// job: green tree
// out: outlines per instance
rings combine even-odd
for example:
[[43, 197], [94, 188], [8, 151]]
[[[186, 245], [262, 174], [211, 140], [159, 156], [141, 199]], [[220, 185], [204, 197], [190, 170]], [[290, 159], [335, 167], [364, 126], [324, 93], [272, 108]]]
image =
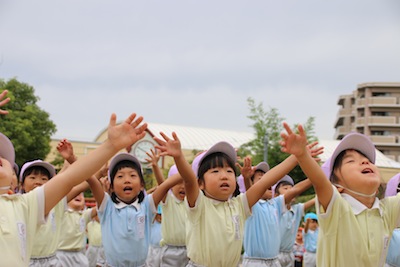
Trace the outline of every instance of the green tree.
[[4, 108], [8, 110], [10, 114], [0, 117], [0, 131], [10, 138], [14, 146], [16, 154], [16, 163], [20, 166], [27, 161], [37, 159], [44, 159], [50, 151], [50, 145], [51, 135], [56, 132], [56, 125], [50, 119], [48, 113], [40, 108], [37, 104], [39, 97], [35, 96], [35, 92], [33, 87], [25, 83], [20, 82], [15, 78], [8, 81], [0, 80], [0, 91], [9, 90], [8, 96], [11, 100]]
[[[282, 152], [281, 147], [279, 143], [281, 139], [280, 134], [283, 129], [283, 123], [286, 119], [281, 116], [276, 108], [271, 108], [267, 111], [265, 111], [262, 103], [256, 103], [254, 99], [248, 97], [247, 101], [250, 109], [250, 113], [247, 117], [254, 122], [251, 125], [255, 132], [255, 139], [243, 145], [239, 148], [238, 155], [242, 158], [249, 155], [253, 158], [253, 166], [264, 160], [264, 139], [267, 134], [268, 138], [268, 154], [267, 161], [271, 168], [284, 160], [289, 155]], [[314, 129], [315, 118], [310, 116], [303, 125], [307, 133], [309, 142], [316, 141]], [[298, 166], [288, 174], [297, 182], [304, 179], [304, 174], [299, 166]], [[312, 193], [313, 191], [309, 189], [308, 193]], [[296, 124], [293, 129], [298, 126]]]

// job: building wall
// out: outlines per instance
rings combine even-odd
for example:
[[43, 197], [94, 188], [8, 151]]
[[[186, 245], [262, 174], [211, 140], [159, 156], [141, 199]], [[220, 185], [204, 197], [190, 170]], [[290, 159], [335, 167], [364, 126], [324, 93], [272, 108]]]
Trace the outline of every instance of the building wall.
[[400, 83], [364, 83], [358, 85], [357, 89], [352, 92], [352, 94], [340, 96], [338, 102], [340, 108], [334, 126], [336, 130], [334, 138], [340, 140], [346, 134], [352, 131], [356, 131], [370, 136], [377, 149], [390, 158], [396, 161], [400, 161]]

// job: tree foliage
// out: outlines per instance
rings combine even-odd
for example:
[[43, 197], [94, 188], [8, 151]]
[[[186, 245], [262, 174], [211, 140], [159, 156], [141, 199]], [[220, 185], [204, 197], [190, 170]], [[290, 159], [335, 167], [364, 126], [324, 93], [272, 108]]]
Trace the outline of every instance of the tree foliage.
[[9, 90], [8, 96], [12, 100], [3, 108], [9, 111], [9, 114], [0, 117], [0, 131], [10, 138], [14, 146], [16, 154], [16, 163], [20, 166], [27, 161], [35, 159], [44, 159], [50, 151], [50, 145], [51, 135], [56, 132], [56, 125], [50, 119], [48, 113], [40, 108], [37, 104], [39, 97], [35, 96], [35, 91], [33, 87], [25, 83], [20, 82], [15, 78], [8, 81], [0, 80], [0, 91]]
[[[283, 130], [283, 123], [286, 119], [281, 116], [276, 108], [271, 108], [267, 111], [265, 111], [262, 103], [256, 103], [254, 99], [248, 97], [247, 101], [249, 106], [250, 113], [247, 117], [253, 122], [251, 125], [255, 133], [255, 139], [241, 146], [237, 154], [242, 158], [248, 155], [252, 156], [253, 166], [264, 160], [264, 142], [266, 134], [268, 138], [267, 157], [267, 162], [271, 168], [283, 161], [289, 155], [281, 151], [280, 141], [281, 139], [280, 134]], [[309, 142], [317, 141], [314, 130], [315, 122], [315, 117], [309, 117], [303, 125], [307, 133]], [[298, 166], [288, 174], [297, 182], [305, 178], [301, 168]], [[297, 128], [297, 125], [293, 125], [293, 129]]]

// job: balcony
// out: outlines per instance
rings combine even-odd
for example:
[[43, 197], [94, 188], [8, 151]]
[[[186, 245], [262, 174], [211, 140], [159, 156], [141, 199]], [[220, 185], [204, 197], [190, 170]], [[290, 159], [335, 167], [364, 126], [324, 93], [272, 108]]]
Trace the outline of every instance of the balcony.
[[398, 126], [400, 125], [397, 121], [397, 118], [393, 116], [371, 116], [373, 117], [364, 118], [366, 117], [358, 118], [356, 119], [356, 123], [357, 127], [362, 126], [363, 126], [366, 124], [369, 126]]
[[400, 107], [400, 105], [399, 105], [396, 97], [369, 97], [368, 100], [368, 102], [366, 98], [357, 99], [356, 104], [358, 106], [364, 106], [368, 105], [370, 107]]

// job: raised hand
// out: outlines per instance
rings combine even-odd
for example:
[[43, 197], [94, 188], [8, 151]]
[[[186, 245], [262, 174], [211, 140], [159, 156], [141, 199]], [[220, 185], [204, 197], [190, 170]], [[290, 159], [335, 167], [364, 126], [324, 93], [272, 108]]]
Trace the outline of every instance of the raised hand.
[[110, 122], [108, 128], [108, 141], [118, 150], [125, 148], [132, 145], [145, 136], [147, 127], [147, 123], [140, 125], [143, 121], [143, 117], [141, 116], [137, 118], [135, 113], [132, 113], [126, 120], [121, 123], [117, 125], [116, 122], [116, 115], [114, 114], [111, 115]]
[[311, 155], [314, 159], [316, 162], [320, 162], [321, 160], [318, 156], [324, 152], [324, 147], [320, 147], [316, 146], [320, 143], [317, 141], [316, 141], [309, 144], [308, 143], [307, 147]]
[[57, 149], [61, 156], [71, 164], [76, 160], [76, 157], [75, 157], [72, 144], [66, 139], [65, 138], [61, 140], [60, 141], [57, 146]]
[[160, 158], [160, 154], [158, 150], [154, 150], [152, 148], [150, 152], [151, 153], [147, 152], [146, 153], [148, 157], [148, 158], [145, 159], [146, 161], [149, 165], [150, 166], [155, 166], [157, 165]]
[[243, 159], [243, 166], [242, 166], [238, 163], [236, 163], [236, 167], [237, 165], [244, 179], [249, 179], [253, 176], [255, 171], [255, 167], [252, 166], [252, 162], [251, 157], [247, 156]]
[[[10, 100], [10, 98], [9, 97], [5, 98], [6, 94], [7, 96], [8, 90], [4, 90], [0, 95], [0, 107], [1, 107], [7, 104]], [[9, 113], [7, 110], [0, 109], [0, 114], [5, 115]]]
[[287, 133], [281, 132], [282, 141], [280, 142], [281, 146], [281, 151], [284, 152], [292, 154], [297, 157], [303, 155], [304, 153], [308, 153], [307, 150], [307, 138], [306, 134], [302, 125], [298, 125], [298, 134], [294, 133], [287, 123], [283, 123], [283, 125]]
[[177, 157], [182, 155], [180, 139], [179, 141], [177, 134], [173, 131], [172, 136], [173, 139], [170, 138], [162, 132], [160, 132], [160, 134], [163, 138], [165, 140], [159, 139], [161, 138], [154, 137], [154, 140], [159, 144], [155, 146], [155, 147], [161, 151], [160, 155], [162, 156], [169, 155], [167, 156]]

